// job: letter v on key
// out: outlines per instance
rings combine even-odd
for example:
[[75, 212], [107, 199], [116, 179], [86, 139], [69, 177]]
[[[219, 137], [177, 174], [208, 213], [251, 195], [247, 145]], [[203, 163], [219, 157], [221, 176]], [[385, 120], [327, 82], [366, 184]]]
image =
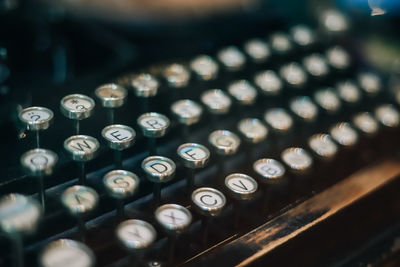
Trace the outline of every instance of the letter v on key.
[[238, 180], [238, 183], [232, 182], [232, 186], [233, 185], [239, 188], [245, 190], [243, 191], [248, 191], [248, 189], [245, 184], [244, 184], [242, 180]]
[[225, 186], [226, 186], [228, 190], [230, 195], [235, 199], [240, 200], [247, 200], [253, 198], [257, 190], [258, 186], [257, 182], [251, 177], [247, 175], [239, 173], [235, 173], [230, 175], [225, 178]]

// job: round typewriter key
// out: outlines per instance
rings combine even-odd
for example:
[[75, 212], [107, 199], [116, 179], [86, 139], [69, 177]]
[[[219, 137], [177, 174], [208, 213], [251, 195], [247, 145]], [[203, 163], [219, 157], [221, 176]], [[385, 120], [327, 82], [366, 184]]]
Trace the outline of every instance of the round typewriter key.
[[359, 88], [358, 88], [356, 84], [351, 81], [342, 81], [344, 82], [339, 82], [336, 87], [338, 96], [346, 103], [352, 105], [358, 104], [361, 100], [361, 93]]
[[348, 19], [344, 14], [339, 12], [339, 11], [333, 9], [329, 9], [321, 13], [319, 18], [321, 25], [325, 32], [334, 35], [340, 34], [347, 31], [349, 27], [349, 23]]
[[296, 25], [290, 29], [290, 34], [293, 41], [296, 45], [302, 48], [308, 48], [312, 46], [316, 41], [315, 33], [307, 26], [305, 25]]
[[282, 161], [288, 166], [291, 171], [297, 174], [305, 174], [311, 167], [313, 163], [312, 157], [311, 157], [307, 151], [301, 148], [294, 147], [290, 147], [292, 148], [285, 149], [281, 154]]
[[94, 110], [95, 104], [94, 100], [87, 96], [80, 94], [73, 94], [65, 96], [61, 99], [60, 106], [61, 113], [68, 118], [75, 121], [75, 131], [78, 135], [80, 131], [80, 121], [87, 118], [91, 116]]
[[152, 225], [146, 222], [141, 220], [132, 219], [130, 220], [126, 220], [120, 223], [116, 230], [116, 234], [119, 241], [123, 247], [127, 250], [132, 252], [136, 252], [139, 250], [147, 249], [152, 245], [156, 238], [156, 231]]
[[[316, 158], [316, 162], [315, 167], [313, 171], [313, 176], [317, 178], [314, 181], [313, 187], [321, 189], [328, 183], [333, 180], [337, 180], [337, 175], [338, 169], [342, 170], [344, 168], [343, 164], [346, 164], [346, 154], [342, 155], [338, 154], [342, 151], [339, 151], [338, 146], [332, 139], [330, 135], [321, 133], [319, 133], [311, 136], [308, 140], [308, 146], [313, 154]], [[333, 162], [341, 162], [341, 168], [337, 168], [338, 165]]]
[[374, 96], [378, 94], [382, 89], [383, 85], [381, 80], [379, 76], [373, 73], [367, 73], [369, 72], [365, 73], [360, 73], [358, 76], [358, 80], [360, 87], [366, 94], [370, 96]]
[[3, 196], [0, 200], [0, 225], [1, 229], [5, 234], [10, 235], [14, 235], [31, 234], [35, 232], [40, 218], [42, 214], [41, 210], [40, 205], [37, 201], [32, 198], [19, 194], [15, 193], [11, 193]]
[[141, 166], [147, 176], [147, 179], [154, 183], [154, 192], [153, 190], [154, 197], [154, 201], [156, 204], [160, 202], [161, 196], [161, 183], [166, 183], [173, 179], [175, 175], [176, 166], [174, 162], [170, 159], [165, 157], [159, 156], [152, 156], [145, 158], [142, 162]]
[[239, 80], [232, 83], [228, 86], [228, 91], [229, 93], [239, 104], [244, 105], [252, 105], [255, 101], [257, 96], [257, 92], [255, 88], [246, 80]]
[[241, 207], [241, 201], [249, 200], [253, 199], [258, 188], [257, 182], [251, 177], [245, 174], [239, 173], [229, 174], [225, 179], [225, 186], [229, 195], [234, 199], [233, 205], [234, 211], [234, 220], [235, 228], [239, 227], [239, 219], [244, 207]]
[[27, 174], [36, 177], [38, 177], [39, 181], [39, 194], [43, 210], [45, 210], [45, 206], [46, 202], [45, 197], [45, 190], [43, 178], [45, 176], [50, 176], [53, 172], [55, 166], [58, 160], [57, 154], [52, 151], [44, 149], [34, 149], [26, 152], [22, 155], [20, 160], [23, 168]]
[[240, 132], [247, 142], [254, 144], [260, 143], [266, 139], [268, 134], [268, 130], [266, 126], [258, 119], [254, 118], [245, 118], [247, 119], [243, 119], [239, 122], [237, 127], [239, 132]]
[[192, 220], [192, 216], [189, 210], [182, 206], [175, 204], [166, 204], [157, 208], [155, 212], [155, 218], [160, 225], [167, 233], [175, 235], [184, 232], [189, 226]]
[[256, 181], [251, 177], [245, 174], [237, 173], [236, 173], [228, 175], [225, 179], [225, 185], [228, 190], [228, 192], [231, 196], [233, 198], [237, 200], [248, 200], [253, 198], [258, 188], [258, 185]]
[[307, 75], [301, 65], [295, 62], [293, 62], [287, 64], [280, 68], [280, 75], [285, 82], [290, 86], [293, 88], [300, 88], [304, 87], [307, 81]]
[[257, 63], [261, 63], [267, 61], [271, 54], [271, 52], [268, 44], [264, 41], [260, 39], [252, 39], [244, 43], [244, 50], [251, 59], [253, 61]]
[[76, 135], [68, 138], [64, 141], [64, 148], [68, 153], [72, 160], [77, 161], [80, 165], [80, 175], [79, 180], [82, 185], [86, 184], [85, 183], [86, 177], [85, 166], [85, 162], [89, 161], [95, 158], [97, 155], [100, 145], [96, 138], [90, 136], [82, 135]]
[[268, 70], [257, 73], [254, 78], [254, 83], [260, 88], [262, 93], [267, 96], [272, 95], [278, 95], [282, 90], [283, 85], [281, 80], [275, 72], [271, 70]]
[[93, 189], [86, 186], [76, 185], [68, 188], [62, 193], [61, 197], [61, 201], [63, 205], [68, 211], [71, 215], [76, 216], [81, 216], [86, 214], [94, 210], [98, 203], [99, 199], [97, 192]]
[[226, 199], [223, 193], [213, 188], [207, 187], [204, 187], [194, 190], [191, 197], [195, 209], [201, 214], [207, 216], [218, 216], [222, 211], [222, 210], [226, 204]]
[[174, 255], [175, 244], [177, 236], [188, 229], [192, 221], [192, 216], [189, 210], [182, 206], [175, 204], [166, 204], [157, 208], [155, 212], [155, 218], [158, 223], [164, 230], [169, 236], [169, 261], [171, 261]]
[[239, 137], [235, 134], [227, 130], [218, 130], [211, 133], [208, 138], [209, 143], [210, 143], [215, 150], [217, 154], [222, 155], [231, 155], [236, 154], [241, 142], [240, 141]]
[[50, 125], [53, 121], [54, 116], [53, 112], [49, 109], [42, 107], [29, 107], [20, 111], [18, 115], [19, 119], [23, 124], [26, 129], [30, 131], [35, 131], [36, 135], [36, 147], [39, 148], [40, 144], [39, 131], [48, 129]]
[[257, 180], [263, 185], [262, 190], [264, 191], [262, 201], [261, 210], [264, 211], [268, 210], [269, 203], [272, 196], [276, 196], [280, 197], [286, 195], [288, 180], [286, 173], [285, 167], [278, 161], [274, 159], [270, 158], [263, 158], [254, 162], [252, 167], [256, 175]]
[[260, 159], [253, 163], [253, 169], [259, 176], [260, 177], [259, 181], [264, 184], [270, 185], [271, 184], [277, 184], [282, 183], [285, 177], [285, 167], [278, 161], [274, 159], [266, 158], [262, 158], [264, 159]]
[[151, 267], [161, 267], [163, 266], [162, 262], [158, 261], [150, 261], [144, 266]]
[[9, 238], [12, 243], [13, 257], [13, 266], [18, 267], [24, 267], [23, 236], [26, 235], [33, 234], [36, 230], [42, 214], [42, 210], [39, 203], [33, 199], [20, 194], [13, 193], [2, 196], [0, 200], [0, 230]]
[[196, 123], [200, 120], [202, 113], [202, 108], [200, 105], [193, 101], [189, 100], [180, 100], [172, 104], [171, 109], [173, 113], [178, 119], [179, 122], [186, 125], [191, 125]]
[[337, 145], [333, 142], [332, 138], [327, 134], [315, 134], [308, 139], [308, 145], [315, 155], [317, 155], [320, 159], [325, 160], [330, 160], [335, 157], [338, 151]]
[[84, 244], [80, 242], [68, 239], [59, 239], [48, 244], [41, 253], [39, 258], [39, 262], [41, 267], [67, 267], [71, 266], [78, 267], [95, 267], [95, 257], [91, 249]]
[[333, 68], [337, 70], [342, 71], [347, 69], [350, 67], [351, 63], [350, 55], [343, 48], [339, 46], [335, 46], [330, 48], [325, 53], [328, 64]]
[[191, 198], [192, 204], [193, 202], [193, 207], [199, 214], [203, 215], [202, 221], [203, 235], [202, 233], [203, 239], [203, 246], [207, 244], [208, 234], [209, 223], [210, 217], [214, 217], [219, 215], [222, 211], [226, 204], [226, 199], [223, 193], [213, 188], [207, 187], [201, 187], [192, 192]]
[[345, 122], [341, 122], [334, 125], [330, 130], [330, 134], [333, 139], [339, 144], [345, 147], [350, 147], [355, 145], [358, 141], [358, 135], [356, 131], [350, 126], [350, 124]]
[[115, 159], [115, 164], [116, 168], [122, 168], [122, 151], [130, 147], [134, 144], [135, 140], [136, 134], [135, 130], [128, 126], [117, 124], [113, 124], [115, 125], [110, 125], [104, 128], [101, 133], [103, 138], [106, 140], [108, 146], [114, 151]]
[[267, 110], [264, 114], [264, 120], [270, 127], [275, 138], [274, 142], [271, 143], [274, 147], [275, 150], [281, 150], [284, 146], [286, 141], [286, 137], [292, 132], [293, 125], [294, 123], [292, 118], [290, 114], [285, 110], [281, 108], [274, 108]]
[[166, 133], [170, 125], [170, 120], [165, 116], [159, 113], [153, 112], [143, 114], [137, 119], [137, 123], [141, 129], [144, 136], [148, 138], [149, 142], [149, 147], [150, 155], [154, 155], [157, 154], [156, 138], [163, 137]]
[[210, 56], [204, 55], [200, 55], [193, 59], [190, 63], [190, 67], [195, 74], [201, 79], [205, 81], [211, 80], [215, 79], [218, 73], [219, 68], [217, 64]]
[[85, 225], [84, 218], [87, 214], [91, 212], [97, 207], [99, 200], [99, 196], [95, 190], [86, 186], [76, 185], [68, 188], [62, 193], [61, 198], [61, 202], [68, 212], [70, 214], [77, 219], [78, 223], [78, 228], [80, 235], [83, 241], [85, 239], [85, 235], [86, 229]]
[[230, 98], [229, 97], [226, 93], [219, 89], [211, 89], [213, 90], [209, 90], [202, 93], [201, 98], [202, 103], [206, 106], [210, 113], [215, 114], [225, 114], [229, 112], [232, 103]]
[[310, 75], [316, 78], [320, 79], [328, 75], [329, 71], [329, 67], [327, 61], [323, 55], [316, 53], [313, 54], [308, 56], [304, 58], [302, 62], [304, 67]]
[[148, 98], [157, 95], [158, 90], [159, 86], [159, 82], [150, 74], [144, 73], [138, 75], [132, 79], [131, 84], [133, 88], [134, 93], [137, 97], [144, 98]]
[[375, 108], [374, 113], [375, 117], [379, 123], [383, 126], [382, 136], [380, 148], [382, 150], [386, 152], [384, 153], [399, 151], [393, 147], [399, 147], [399, 136], [398, 132], [400, 124], [400, 114], [398, 110], [393, 105], [389, 104], [382, 104]]
[[204, 146], [199, 144], [193, 143], [186, 143], [179, 146], [177, 150], [177, 153], [181, 160], [184, 166], [190, 170], [187, 181], [188, 187], [190, 190], [194, 186], [195, 170], [202, 168], [206, 166], [208, 162], [210, 157], [210, 153], [208, 149]]
[[340, 100], [332, 88], [323, 88], [315, 92], [314, 97], [315, 102], [323, 109], [326, 113], [331, 114], [337, 113], [340, 109], [341, 108], [341, 104]]
[[114, 113], [115, 113], [114, 109], [120, 107], [126, 102], [127, 98], [127, 90], [123, 87], [113, 83], [109, 83], [111, 84], [106, 84], [102, 85], [95, 90], [95, 94], [97, 97], [101, 102], [102, 106], [108, 109], [109, 121], [110, 125], [114, 123]]
[[183, 124], [183, 137], [186, 141], [189, 137], [189, 126], [194, 124], [198, 122], [200, 120], [203, 110], [203, 109], [200, 105], [195, 102], [191, 100], [185, 99], [186, 100], [181, 100], [174, 102], [171, 106], [171, 110], [173, 114], [177, 119], [179, 123]]
[[290, 102], [289, 106], [291, 111], [303, 122], [310, 122], [315, 121], [318, 114], [318, 109], [317, 107], [308, 96], [300, 96], [299, 97], [293, 98]]
[[375, 116], [376, 118], [383, 126], [391, 128], [395, 128], [399, 126], [400, 124], [400, 114], [398, 110], [396, 110], [394, 106], [390, 104], [384, 104], [382, 105], [381, 105], [375, 109]]
[[281, 32], [277, 32], [277, 33], [272, 34], [269, 39], [271, 46], [272, 50], [276, 53], [280, 55], [286, 55], [292, 52], [293, 48], [293, 45], [289, 35], [285, 33]]
[[181, 88], [187, 86], [188, 83], [190, 79], [190, 73], [187, 69], [187, 68], [180, 64], [175, 63], [168, 66], [164, 69], [163, 74], [164, 77], [167, 81], [169, 86], [175, 88]]
[[103, 107], [110, 108], [115, 108], [120, 107], [126, 102], [127, 98], [127, 90], [123, 87], [113, 83], [109, 83], [111, 84], [106, 84], [102, 85], [95, 90], [95, 94], [99, 100], [100, 100]]
[[141, 103], [141, 108], [142, 112], [147, 112], [149, 109], [149, 98], [156, 96], [158, 92], [160, 84], [156, 78], [150, 74], [146, 73], [142, 73], [137, 75], [131, 80], [130, 84], [136, 97], [141, 98], [140, 105]]
[[119, 218], [124, 218], [124, 200], [129, 197], [135, 194], [139, 186], [139, 180], [138, 176], [131, 172], [123, 170], [115, 170], [109, 172], [104, 176], [103, 180], [103, 184], [105, 188], [108, 195], [117, 200], [117, 213]]
[[360, 131], [364, 134], [371, 136], [375, 135], [378, 131], [379, 129], [379, 125], [375, 118], [368, 112], [361, 112], [363, 113], [359, 113], [354, 116], [352, 121], [354, 126]]
[[288, 132], [292, 127], [293, 125], [293, 121], [292, 117], [288, 114], [286, 110], [279, 108], [274, 108], [267, 110], [264, 114], [264, 119], [267, 123], [275, 132], [282, 133]]
[[220, 61], [225, 68], [226, 69], [230, 71], [235, 71], [239, 70], [243, 68], [246, 61], [245, 55], [236, 47], [234, 46], [230, 46], [220, 50], [217, 55], [218, 60]]
[[[142, 220], [132, 219], [130, 220], [126, 220], [122, 222], [117, 226], [116, 231], [116, 236], [119, 242], [125, 250], [129, 251], [136, 258], [132, 261], [135, 261], [139, 266], [143, 266], [141, 264], [144, 252], [151, 247], [155, 240], [157, 235], [156, 231], [152, 225]], [[134, 263], [130, 261], [131, 265]]]

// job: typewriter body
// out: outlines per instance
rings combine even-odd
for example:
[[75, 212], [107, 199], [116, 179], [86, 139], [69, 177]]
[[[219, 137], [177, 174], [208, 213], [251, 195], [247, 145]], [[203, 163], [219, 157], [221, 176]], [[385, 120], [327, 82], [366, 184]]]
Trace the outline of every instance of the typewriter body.
[[400, 70], [399, 5], [394, 1], [366, 1], [358, 6], [349, 2], [307, 1], [160, 1], [65, 1], [59, 2], [7, 0], [0, 3], [0, 94], [1, 151], [0, 186], [0, 266], [83, 266], [399, 266], [400, 200]]

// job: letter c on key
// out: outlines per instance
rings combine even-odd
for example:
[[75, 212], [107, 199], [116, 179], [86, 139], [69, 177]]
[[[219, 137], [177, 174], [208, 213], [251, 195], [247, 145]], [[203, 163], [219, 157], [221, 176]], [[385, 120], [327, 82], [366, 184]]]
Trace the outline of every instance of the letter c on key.
[[[208, 206], [215, 206], [217, 204], [217, 200], [210, 195], [204, 195], [200, 197], [200, 201], [204, 204]], [[213, 198], [214, 202], [214, 203], [211, 204], [206, 202], [206, 201], [203, 199], [207, 197], [208, 198]]]

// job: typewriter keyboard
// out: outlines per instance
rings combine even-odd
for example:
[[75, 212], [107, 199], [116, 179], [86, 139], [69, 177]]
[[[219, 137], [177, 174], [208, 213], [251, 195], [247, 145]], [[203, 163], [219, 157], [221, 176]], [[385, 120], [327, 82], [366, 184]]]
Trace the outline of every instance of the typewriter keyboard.
[[19, 108], [18, 115], [21, 131], [25, 137], [16, 149], [20, 151], [20, 165], [25, 174], [3, 186], [0, 203], [0, 229], [4, 235], [0, 242], [0, 266], [7, 266], [79, 267], [100, 266], [172, 266], [190, 264], [191, 260], [217, 245], [237, 238], [374, 161], [399, 151], [400, 99], [388, 90], [386, 76], [360, 63], [360, 57], [346, 41], [334, 35], [325, 35], [318, 30], [299, 24], [286, 31], [279, 31], [213, 50], [208, 53], [153, 65], [121, 75], [107, 83], [90, 90], [72, 90], [52, 104]]

